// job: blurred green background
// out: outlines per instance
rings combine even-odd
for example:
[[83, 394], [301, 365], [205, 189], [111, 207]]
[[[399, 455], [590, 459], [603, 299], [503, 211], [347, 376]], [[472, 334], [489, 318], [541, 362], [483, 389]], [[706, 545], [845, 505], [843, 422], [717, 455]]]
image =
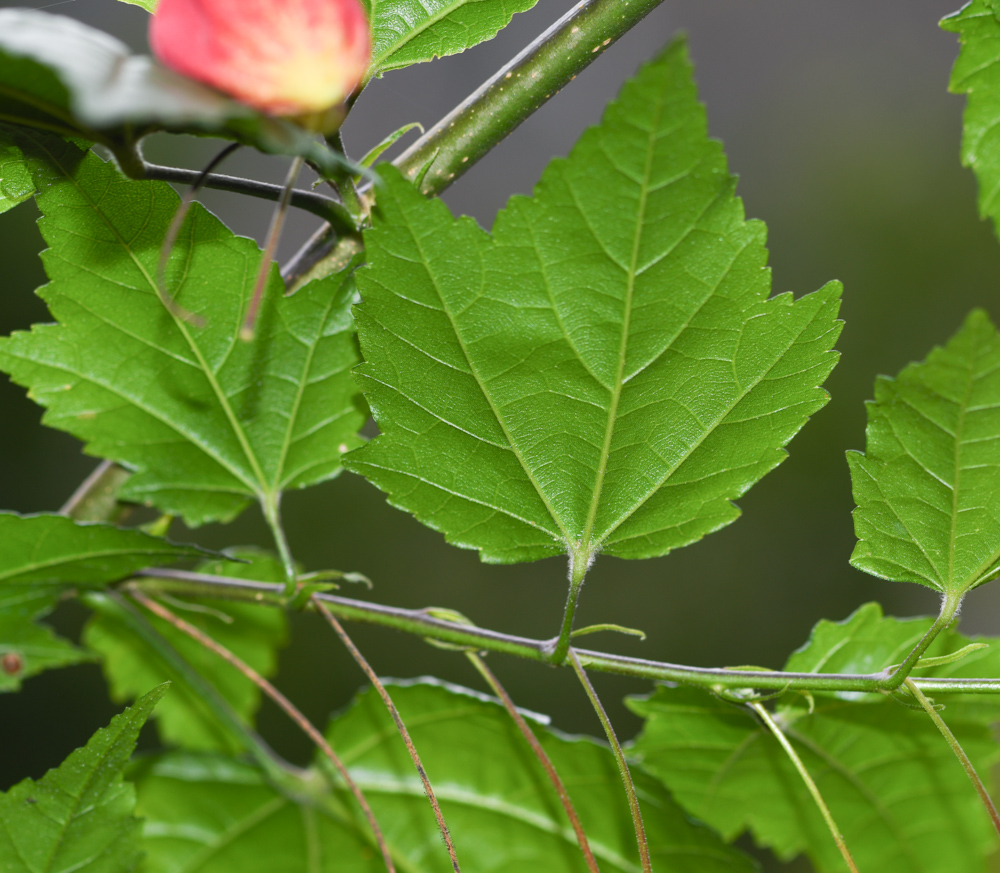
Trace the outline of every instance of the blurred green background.
[[[444, 200], [487, 227], [510, 194], [529, 192], [548, 159], [566, 152], [641, 61], [653, 56], [677, 31], [687, 31], [712, 134], [723, 139], [749, 215], [768, 222], [775, 292], [807, 293], [833, 278], [844, 281], [842, 360], [827, 384], [833, 399], [790, 445], [790, 458], [740, 501], [744, 517], [718, 534], [662, 559], [639, 563], [600, 558], [586, 583], [578, 622], [617, 622], [647, 631], [646, 642], [608, 636], [591, 638], [594, 647], [695, 665], [756, 664], [779, 667], [820, 618], [840, 619], [873, 598], [899, 616], [936, 610], [931, 591], [872, 579], [850, 568], [853, 505], [844, 450], [864, 448], [865, 406], [876, 373], [892, 374], [950, 336], [973, 305], [1000, 319], [1000, 248], [990, 227], [976, 217], [974, 179], [958, 160], [962, 98], [945, 93], [957, 40], [936, 27], [955, 0], [668, 0], [446, 193]], [[362, 571], [375, 582], [374, 592], [345, 592], [404, 607], [448, 606], [489, 627], [539, 638], [556, 633], [565, 594], [565, 564], [560, 559], [513, 567], [488, 567], [392, 507], [365, 481], [346, 474], [329, 484], [287, 497], [285, 515], [293, 550], [306, 567]], [[494, 41], [465, 54], [373, 81], [345, 128], [347, 147], [356, 156], [404, 122], [431, 124], [571, 5], [567, 0], [543, 0]], [[0, 789], [54, 765], [115, 712], [97, 668], [84, 666], [31, 679], [20, 694], [0, 697], [4, 753], [0, 760]], [[40, 412], [17, 386], [0, 384], [0, 506], [23, 512], [56, 510], [95, 464], [71, 437], [39, 427]], [[283, 653], [278, 682], [312, 719], [322, 722], [363, 684], [361, 674], [327, 629], [306, 616], [295, 616], [292, 645]], [[32, 204], [0, 216], [3, 277], [0, 329], [5, 333], [48, 318], [32, 290], [44, 281], [35, 253], [41, 248]], [[552, 715], [554, 725], [570, 732], [601, 732], [572, 674], [493, 655], [490, 663], [520, 705]], [[350, 629], [378, 672], [394, 676], [436, 675], [478, 688], [466, 660], [394, 632], [357, 626]], [[81, 18], [145, 50], [145, 12], [110, 0], [28, 4]], [[263, 237], [271, 207], [208, 191], [202, 200], [241, 233]], [[213, 547], [269, 541], [258, 515], [250, 511], [234, 524], [172, 533]], [[639, 723], [619, 702], [625, 694], [647, 691], [645, 683], [597, 675], [594, 679], [623, 738], [634, 735]], [[973, 591], [963, 612], [966, 632], [1000, 633], [1000, 589]], [[162, 136], [148, 146], [152, 160], [199, 167], [218, 145]], [[260, 725], [279, 750], [302, 762], [309, 745], [267, 704]], [[225, 170], [280, 181], [285, 162], [242, 153]], [[291, 255], [315, 224], [300, 214], [288, 226], [282, 254]], [[55, 617], [67, 632], [78, 626], [81, 616], [69, 608]]]

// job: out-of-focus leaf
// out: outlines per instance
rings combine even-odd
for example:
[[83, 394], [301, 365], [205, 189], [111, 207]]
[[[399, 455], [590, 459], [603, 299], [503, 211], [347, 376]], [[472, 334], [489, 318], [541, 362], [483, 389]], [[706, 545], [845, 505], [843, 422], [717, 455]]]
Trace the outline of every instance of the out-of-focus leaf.
[[151, 13], [155, 12], [156, 7], [158, 4], [158, 0], [122, 0], [120, 1], [131, 5], [135, 5], [140, 7]]
[[[873, 694], [813, 692], [814, 708], [792, 695], [781, 698], [773, 714], [818, 785], [860, 869], [892, 873], [976, 873], [986, 870], [986, 859], [996, 848], [996, 835], [958, 760], [926, 714]], [[662, 688], [647, 698], [628, 700], [629, 706], [647, 721], [631, 751], [641, 766], [658, 777], [689, 811], [732, 839], [745, 830], [784, 860], [805, 851], [820, 873], [847, 869], [806, 787], [778, 743], [750, 711], [693, 688]], [[931, 625], [932, 618], [905, 620], [884, 617], [878, 604], [867, 604], [842, 623], [819, 622], [806, 645], [791, 656], [784, 669], [795, 672], [874, 672], [902, 661]], [[939, 695], [944, 718], [984, 778], [1000, 757], [991, 726], [1000, 718], [1000, 703], [986, 696]], [[1000, 667], [1000, 644], [984, 638], [993, 645], [958, 662], [916, 672], [918, 676], [996, 676]], [[948, 629], [928, 649], [929, 657], [961, 650], [970, 640]]]
[[[364, 822], [344, 788], [325, 795], [316, 790], [298, 806], [269, 787], [252, 767], [220, 758], [172, 755], [136, 768], [140, 812], [144, 817], [148, 873], [182, 873], [196, 865], [200, 873], [221, 873], [235, 869], [250, 873], [279, 869], [363, 873], [385, 870]], [[389, 689], [419, 749], [453, 835], [463, 869], [498, 873], [586, 871], [571, 827], [543, 771], [502, 707], [468, 691], [428, 684], [393, 685]], [[383, 829], [399, 870], [415, 873], [446, 873], [452, 869], [413, 765], [381, 700], [370, 690], [333, 723], [328, 736], [365, 793]], [[614, 760], [607, 748], [590, 740], [566, 737], [536, 726], [534, 730], [566, 783], [603, 873], [639, 870], [633, 830]], [[711, 830], [688, 819], [654, 779], [636, 773], [655, 868], [674, 873], [714, 873], [754, 870], [751, 860], [724, 845]]]
[[963, 164], [973, 169], [979, 184], [978, 206], [981, 217], [992, 219], [996, 228], [1000, 232], [1000, 16], [994, 0], [972, 0], [959, 11], [941, 21], [942, 29], [959, 34], [960, 50], [952, 71], [949, 88], [954, 93], [968, 94], [964, 115], [961, 154]]
[[1000, 574], [1000, 339], [984, 311], [976, 310], [944, 348], [935, 348], [924, 362], [909, 365], [894, 379], [880, 377], [875, 384], [875, 400], [867, 404], [866, 454], [848, 452], [855, 502], [854, 524], [858, 542], [850, 559], [853, 566], [882, 578], [924, 584], [954, 599]]
[[121, 488], [120, 498], [149, 503], [194, 525], [232, 518], [253, 499], [275, 502], [280, 491], [308, 486], [339, 474], [341, 454], [362, 442], [357, 434], [367, 415], [349, 370], [358, 359], [349, 307], [354, 293], [350, 270], [312, 282], [288, 298], [274, 270], [252, 343], [237, 338], [252, 292], [261, 253], [253, 241], [236, 236], [202, 208], [194, 206], [180, 234], [167, 268], [166, 285], [179, 304], [200, 319], [198, 324], [170, 313], [159, 301], [155, 288], [160, 247], [179, 200], [168, 183], [125, 180], [112, 165], [51, 136], [23, 136], [23, 148], [39, 190], [40, 228], [49, 248], [42, 256], [50, 281], [40, 292], [58, 322], [0, 340], [0, 365], [47, 410], [44, 422], [83, 439], [91, 453], [120, 462], [136, 472]]
[[[103, 667], [114, 700], [123, 701], [138, 695], [142, 689], [169, 679], [174, 684], [170, 695], [156, 711], [156, 723], [163, 741], [190, 749], [240, 752], [243, 743], [217, 719], [197, 693], [153, 651], [120, 622], [105, 614], [95, 614], [85, 627], [83, 641], [103, 657]], [[173, 597], [164, 604], [176, 614], [220, 643], [265, 677], [276, 673], [278, 649], [287, 642], [287, 622], [283, 611], [268, 606], [200, 598], [191, 603]], [[251, 722], [261, 700], [258, 686], [218, 656], [155, 615], [145, 613], [151, 624], [196, 670], [212, 684], [240, 715]], [[198, 569], [203, 572], [258, 581], [285, 582], [282, 564], [270, 555], [250, 550], [233, 550], [232, 557], [252, 561], [248, 564], [229, 561], [209, 562]]]
[[838, 283], [795, 301], [789, 293], [770, 299], [763, 224], [746, 221], [719, 143], [708, 138], [704, 111], [697, 98], [685, 44], [676, 43], [628, 83], [599, 126], [586, 132], [567, 159], [552, 162], [531, 198], [514, 197], [488, 235], [467, 217], [456, 221], [441, 201], [427, 201], [387, 167], [374, 229], [365, 234], [369, 266], [357, 275], [364, 303], [355, 308], [365, 362], [357, 372], [383, 434], [345, 461], [387, 493], [391, 502], [490, 562], [517, 562], [568, 552], [574, 561], [589, 562], [599, 552], [632, 559], [663, 555], [737, 519], [736, 499], [787, 456], [783, 446], [829, 398], [820, 386], [836, 362]]
[[362, 0], [368, 13], [372, 29], [373, 51], [367, 78], [395, 69], [462, 52], [493, 37], [509, 23], [514, 14], [532, 8], [538, 0]]
[[18, 690], [22, 680], [45, 669], [62, 666], [88, 659], [89, 655], [35, 622], [52, 610], [61, 596], [71, 589], [95, 590], [126, 577], [138, 569], [205, 555], [203, 551], [191, 546], [179, 545], [133, 530], [125, 530], [104, 524], [81, 524], [59, 515], [20, 516], [12, 513], [0, 513], [0, 656], [9, 656], [0, 669], [0, 691]]
[[61, 870], [76, 873], [125, 873], [135, 869], [140, 859], [140, 821], [134, 816], [135, 794], [133, 786], [123, 781], [122, 774], [136, 743], [139, 731], [167, 687], [161, 686], [144, 695], [135, 705], [114, 718], [108, 727], [100, 729], [84, 747], [73, 752], [58, 768], [51, 770], [40, 780], [25, 779], [0, 797], [0, 869], [7, 873], [56, 873]]
[[296, 124], [260, 114], [214, 90], [163, 67], [150, 57], [132, 55], [127, 46], [105, 33], [68, 17], [30, 9], [0, 9], [0, 118], [5, 122], [38, 128], [102, 143], [115, 151], [126, 167], [132, 159], [136, 142], [147, 134], [159, 130], [210, 134], [246, 142], [266, 152], [305, 155], [328, 173], [343, 167], [341, 159]]

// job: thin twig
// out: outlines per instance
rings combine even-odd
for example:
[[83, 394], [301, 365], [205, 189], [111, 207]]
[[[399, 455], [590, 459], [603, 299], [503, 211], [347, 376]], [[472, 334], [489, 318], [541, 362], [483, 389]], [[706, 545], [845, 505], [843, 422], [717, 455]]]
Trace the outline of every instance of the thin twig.
[[1000, 836], [1000, 817], [994, 804], [987, 790], [970, 759], [959, 742], [933, 705], [912, 679], [907, 678], [904, 683], [906, 687], [927, 713], [939, 730], [955, 754], [976, 790], [987, 812], [996, 831]]
[[395, 868], [383, 834], [372, 810], [360, 788], [350, 775], [345, 766], [321, 732], [270, 682], [228, 649], [194, 626], [177, 616], [168, 609], [135, 589], [130, 589], [131, 596], [149, 610], [223, 659], [256, 685], [294, 721], [332, 763], [353, 794], [368, 821], [389, 873], [395, 873]]
[[639, 804], [634, 785], [625, 756], [609, 718], [574, 649], [570, 647], [568, 651], [568, 659], [572, 665], [591, 703], [601, 722], [615, 757], [625, 790], [634, 826], [643, 873], [651, 873], [652, 869], [648, 844]]
[[184, 222], [198, 192], [214, 170], [218, 166], [242, 145], [237, 142], [229, 144], [214, 157], [199, 174], [182, 197], [179, 205], [175, 212], [161, 246], [156, 275], [156, 291], [164, 307], [175, 317], [202, 326], [202, 320], [194, 316], [178, 304], [166, 288], [165, 281], [166, 268], [172, 251]]
[[[887, 689], [890, 673], [813, 673], [702, 667], [658, 661], [575, 647], [577, 658], [586, 669], [652, 680], [670, 681], [707, 688], [749, 688], [767, 690], [798, 690], [876, 692]], [[534, 639], [438, 618], [424, 610], [402, 608], [324, 593], [317, 596], [341, 620], [365, 622], [460, 646], [499, 652], [548, 664], [553, 641]], [[196, 597], [222, 598], [280, 606], [285, 605], [283, 584], [258, 582], [167, 568], [151, 568], [136, 573], [152, 591], [164, 590]], [[925, 693], [1000, 693], [1000, 678], [928, 678], [913, 679]]]
[[314, 594], [312, 601], [316, 608], [336, 632], [341, 641], [364, 672], [380, 696], [391, 716], [404, 742], [421, 781], [428, 800], [432, 808], [440, 831], [443, 838], [455, 873], [461, 873], [454, 844], [439, 804], [419, 755], [402, 718], [398, 710], [380, 679], [338, 621], [319, 599]]
[[591, 849], [577, 812], [561, 779], [552, 762], [522, 715], [518, 710], [503, 686], [478, 654], [472, 651], [467, 651], [466, 656], [503, 704], [546, 772], [564, 808], [573, 828], [580, 848], [590, 873], [600, 873], [598, 865]]
[[[284, 187], [279, 185], [241, 177], [212, 173], [205, 174], [200, 171], [146, 163], [144, 167], [146, 179], [186, 184], [194, 183], [204, 174], [204, 179], [200, 187], [243, 194], [275, 202], [280, 201], [283, 195]], [[291, 195], [290, 205], [330, 222], [343, 231], [352, 231], [354, 227], [349, 214], [343, 206], [331, 197], [310, 190], [294, 189]]]
[[281, 235], [295, 181], [303, 166], [305, 160], [300, 156], [296, 156], [291, 163], [285, 184], [283, 195], [273, 214], [259, 268], [252, 297], [240, 335], [241, 340], [248, 341], [253, 339], [256, 318], [271, 271], [272, 265]]
[[848, 848], [845, 840], [819, 790], [800, 758], [787, 738], [763, 705], [758, 702], [752, 702], [748, 704], [758, 715], [778, 741], [797, 770], [819, 809], [842, 856], [849, 869], [853, 873], [858, 873], [858, 869]]

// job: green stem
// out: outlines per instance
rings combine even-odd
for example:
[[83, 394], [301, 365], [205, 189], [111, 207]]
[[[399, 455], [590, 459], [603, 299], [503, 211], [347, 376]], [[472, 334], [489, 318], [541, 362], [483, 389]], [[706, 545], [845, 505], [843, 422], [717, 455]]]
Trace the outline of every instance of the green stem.
[[615, 757], [625, 790], [631, 815], [633, 821], [640, 858], [644, 873], [652, 873], [651, 859], [640, 808], [629, 768], [625, 756], [612, 725], [594, 688], [573, 649], [568, 652], [569, 660], [599, 718]]
[[998, 835], [1000, 835], [1000, 817], [992, 800], [986, 788], [960, 743], [935, 708], [932, 702], [923, 693], [913, 679], [907, 678], [904, 683], [906, 687], [930, 717], [955, 754], [976, 790], [982, 803], [985, 808]]
[[790, 742], [775, 722], [765, 707], [759, 701], [748, 704], [758, 715], [775, 737], [797, 770], [819, 809], [842, 856], [849, 869], [853, 873], [858, 873], [858, 869], [842, 835], [825, 801], [811, 776]]
[[295, 563], [280, 519], [280, 494], [266, 496], [262, 501], [262, 508], [265, 519], [274, 539], [285, 574], [286, 582], [284, 589], [284, 597], [291, 597], [295, 592], [297, 576]]
[[588, 567], [587, 561], [575, 553], [571, 559], [570, 585], [562, 623], [559, 635], [556, 639], [549, 660], [553, 665], [560, 665], [565, 661], [571, 640], [574, 620], [580, 594]]
[[962, 601], [962, 595], [948, 594], [943, 602], [938, 616], [932, 625], [902, 663], [894, 669], [887, 671], [887, 679], [886, 690], [893, 690], [902, 685], [919, 660], [942, 630], [948, 627], [953, 621]]
[[[664, 0], [582, 0], [434, 126], [393, 162], [405, 175], [415, 179], [427, 168], [420, 187], [427, 196], [439, 194], [474, 165], [496, 145], [602, 54], [604, 50], [637, 24]], [[319, 229], [282, 272], [292, 285], [306, 272], [321, 264], [335, 237], [329, 227]]]
[[636, 25], [663, 0], [585, 0], [578, 3], [396, 159], [394, 163], [404, 174], [415, 180], [426, 167], [421, 183], [422, 194], [436, 195], [459, 177], [602, 54], [604, 50]]
[[211, 711], [217, 720], [239, 737], [250, 754], [274, 784], [295, 790], [300, 778], [292, 767], [275, 754], [259, 735], [249, 727], [215, 688], [162, 636], [136, 607], [117, 592], [98, 593], [94, 592], [82, 595], [81, 599], [91, 609], [122, 624], [146, 645], [176, 673]]
[[[867, 674], [809, 673], [696, 667], [637, 658], [573, 647], [579, 662], [587, 669], [645, 679], [677, 682], [711, 689], [744, 688], [779, 691], [790, 690], [876, 692], [888, 690], [891, 676], [883, 672]], [[532, 639], [436, 618], [429, 611], [399, 608], [327, 594], [318, 594], [318, 598], [340, 619], [373, 624], [463, 647], [498, 652], [543, 663], [551, 663], [552, 641]], [[163, 568], [141, 571], [138, 576], [144, 589], [212, 599], [231, 599], [280, 607], [285, 603], [284, 586]], [[915, 682], [925, 693], [1000, 693], [1000, 678], [916, 678]]]

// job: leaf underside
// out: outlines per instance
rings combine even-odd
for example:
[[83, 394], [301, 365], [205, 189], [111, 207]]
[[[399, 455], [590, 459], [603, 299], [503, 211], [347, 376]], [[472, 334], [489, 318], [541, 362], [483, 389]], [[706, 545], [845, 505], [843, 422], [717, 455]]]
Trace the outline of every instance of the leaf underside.
[[[997, 844], [989, 819], [956, 758], [926, 713], [906, 708], [881, 696], [843, 693], [816, 693], [813, 713], [801, 698], [781, 698], [775, 716], [816, 782], [860, 869], [892, 873], [981, 873]], [[784, 860], [805, 851], [819, 873], [846, 869], [830, 833], [799, 775], [772, 735], [750, 712], [695, 688], [661, 688], [648, 698], [629, 700], [630, 707], [647, 721], [631, 751], [641, 766], [662, 780], [686, 809], [732, 839], [745, 830]], [[806, 647], [792, 655], [784, 669], [799, 672], [869, 672], [901, 661], [932, 623], [932, 618], [903, 621], [883, 617], [878, 604], [868, 604], [842, 623], [820, 622]], [[942, 714], [983, 777], [1000, 757], [992, 730], [1000, 709], [991, 699], [970, 700], [949, 695]], [[952, 676], [996, 675], [1000, 665], [1000, 652], [991, 650], [917, 675]], [[970, 640], [947, 630], [927, 653], [932, 656], [959, 650]]]
[[166, 288], [199, 322], [170, 314], [157, 298], [155, 282], [161, 245], [179, 198], [167, 183], [125, 180], [112, 165], [69, 144], [41, 134], [21, 138], [39, 191], [40, 228], [49, 247], [42, 257], [50, 282], [39, 291], [58, 322], [0, 340], [0, 365], [47, 410], [44, 422], [85, 440], [88, 452], [118, 462], [135, 471], [119, 495], [182, 516], [191, 525], [232, 518], [252, 499], [273, 502], [282, 491], [322, 482], [340, 473], [340, 455], [360, 443], [357, 433], [367, 416], [349, 371], [358, 359], [349, 307], [354, 291], [349, 271], [312, 282], [288, 298], [273, 270], [253, 342], [238, 339], [261, 255], [254, 241], [236, 236], [199, 205], [192, 208], [171, 255], [166, 275]]
[[968, 95], [964, 114], [961, 154], [963, 164], [973, 170], [979, 184], [978, 204], [980, 216], [993, 219], [996, 230], [1000, 232], [1000, 121], [1000, 10], [994, 0], [973, 0], [962, 9], [940, 22], [943, 29], [959, 34], [960, 50], [951, 74], [949, 91]]
[[[107, 613], [94, 614], [84, 629], [83, 642], [102, 657], [102, 665], [113, 699], [120, 702], [136, 697], [145, 689], [168, 680], [172, 682], [171, 694], [155, 711], [157, 728], [163, 741], [186, 749], [237, 752], [243, 749], [243, 741], [219, 721], [197, 692], [138, 637]], [[176, 614], [217, 641], [262, 675], [273, 676], [277, 669], [278, 650], [287, 641], [287, 620], [284, 612], [269, 606], [199, 598], [193, 606], [174, 598], [165, 604]], [[257, 686], [230, 664], [157, 616], [144, 613], [155, 629], [199, 674], [210, 682], [239, 715], [251, 723], [262, 698]], [[234, 550], [231, 557], [252, 561], [250, 565], [223, 560], [200, 565], [199, 572], [269, 582], [285, 582], [284, 568], [276, 558], [250, 550]]]
[[492, 38], [509, 23], [513, 15], [531, 9], [539, 0], [361, 0], [368, 13], [372, 31], [372, 57], [367, 76], [378, 75], [388, 71], [462, 52]]
[[1000, 338], [984, 312], [976, 310], [944, 348], [935, 348], [924, 362], [907, 366], [895, 380], [880, 376], [875, 385], [875, 401], [869, 402], [865, 454], [848, 453], [856, 504], [854, 520], [858, 542], [850, 560], [853, 566], [882, 578], [922, 584], [955, 597], [998, 576], [1000, 566]]
[[459, 545], [479, 549], [484, 561], [517, 562], [566, 552], [585, 562], [599, 551], [629, 559], [663, 555], [733, 521], [740, 512], [731, 502], [785, 458], [783, 447], [828, 397], [819, 386], [834, 366], [839, 286], [836, 282], [795, 302], [789, 293], [769, 300], [763, 224], [746, 221], [719, 143], [709, 139], [683, 42], [644, 68], [609, 108], [601, 125], [586, 132], [568, 159], [552, 162], [531, 198], [513, 197], [488, 236], [468, 218], [455, 220], [440, 201], [426, 201], [388, 169], [374, 229], [365, 235], [369, 265], [357, 278], [364, 302], [355, 310], [365, 363], [356, 371], [383, 434], [345, 462], [389, 494], [389, 499]]
[[[455, 838], [462, 868], [493, 873], [566, 873], [586, 870], [571, 827], [547, 779], [511, 720], [497, 703], [453, 687], [419, 683], [388, 687], [411, 731]], [[239, 870], [310, 869], [341, 873], [385, 870], [364, 822], [344, 788], [338, 788], [325, 809], [295, 805], [272, 790], [250, 766], [218, 758], [173, 755], [137, 769], [140, 814], [145, 817], [148, 873], [178, 873], [196, 866], [203, 873]], [[444, 873], [452, 869], [418, 778], [382, 701], [369, 689], [331, 727], [327, 735], [369, 800], [399, 868], [414, 873]], [[633, 831], [614, 761], [607, 748], [589, 740], [570, 739], [535, 725], [534, 730], [566, 783], [603, 873], [639, 870]], [[715, 873], [753, 870], [753, 862], [723, 844], [710, 830], [689, 820], [659, 785], [643, 774], [637, 774], [654, 864], [677, 873]]]
[[139, 731], [167, 687], [161, 686], [149, 692], [132, 707], [114, 718], [109, 726], [98, 731], [84, 747], [73, 752], [60, 767], [51, 770], [40, 780], [25, 779], [0, 797], [0, 869], [7, 873], [57, 873], [62, 870], [77, 873], [122, 873], [135, 869], [141, 857], [140, 838], [141, 822], [134, 816], [135, 794], [133, 786], [122, 781], [122, 773], [135, 746]]
[[31, 198], [34, 193], [34, 185], [20, 151], [11, 139], [0, 132], [0, 214]]
[[119, 529], [109, 525], [76, 523], [65, 517], [53, 515], [22, 516], [0, 512], [0, 655], [12, 655], [11, 669], [0, 669], [0, 691], [18, 690], [22, 680], [43, 670], [88, 660], [91, 656], [53, 634], [50, 628], [34, 623], [53, 609], [61, 595], [71, 589], [99, 589], [144, 567], [171, 563], [205, 554], [195, 547], [178, 545], [137, 531]]

